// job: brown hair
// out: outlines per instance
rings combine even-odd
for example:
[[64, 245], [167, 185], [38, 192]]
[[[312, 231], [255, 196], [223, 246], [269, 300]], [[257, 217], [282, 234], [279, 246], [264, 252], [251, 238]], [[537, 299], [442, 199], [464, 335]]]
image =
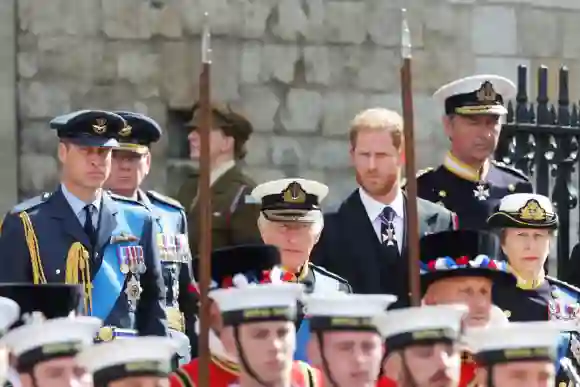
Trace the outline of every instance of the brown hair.
[[400, 114], [394, 111], [384, 108], [371, 108], [358, 113], [351, 122], [349, 132], [350, 143], [352, 148], [356, 147], [356, 143], [359, 132], [368, 131], [386, 131], [391, 133], [393, 144], [396, 149], [400, 151], [404, 141], [403, 120]]

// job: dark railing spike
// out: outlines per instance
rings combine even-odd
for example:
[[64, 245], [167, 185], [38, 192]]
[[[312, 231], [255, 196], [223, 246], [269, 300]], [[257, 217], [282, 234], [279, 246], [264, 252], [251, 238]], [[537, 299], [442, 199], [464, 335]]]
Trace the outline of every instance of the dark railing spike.
[[569, 75], [568, 70], [566, 66], [562, 66], [559, 71], [559, 76], [558, 80], [559, 82], [558, 111], [557, 115], [558, 121], [557, 119], [558, 124], [565, 126], [570, 125], [569, 94]]

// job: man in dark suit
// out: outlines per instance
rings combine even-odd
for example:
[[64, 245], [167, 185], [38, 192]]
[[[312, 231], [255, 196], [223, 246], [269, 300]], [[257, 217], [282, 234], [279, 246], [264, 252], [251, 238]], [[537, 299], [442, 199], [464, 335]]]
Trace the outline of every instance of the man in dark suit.
[[[343, 202], [338, 211], [325, 215], [325, 225], [320, 239], [312, 254], [312, 261], [347, 279], [355, 293], [380, 294], [394, 294], [399, 299], [393, 307], [401, 307], [409, 304], [407, 249], [406, 197], [400, 187], [400, 177], [403, 160], [404, 139], [402, 118], [398, 113], [382, 108], [364, 110], [354, 118], [350, 129], [351, 157], [360, 187]], [[456, 218], [454, 214], [442, 207], [418, 198], [419, 231], [421, 235], [456, 228]]]
[[[242, 115], [234, 111], [228, 106], [213, 104], [212, 109], [213, 128], [210, 134], [210, 161], [211, 173], [210, 177], [212, 212], [212, 245], [213, 249], [235, 245], [262, 242], [257, 225], [259, 207], [246, 201], [255, 185], [254, 181], [243, 172], [237, 163], [243, 160], [246, 154], [246, 143], [253, 130], [251, 123]], [[196, 170], [185, 180], [176, 197], [186, 209], [189, 227], [189, 244], [194, 256], [197, 256], [199, 241], [199, 220], [198, 191], [199, 175]], [[195, 162], [199, 162], [200, 152], [200, 141], [197, 129], [200, 124], [200, 110], [197, 103], [193, 109], [193, 118], [185, 125], [192, 130], [188, 137], [190, 150], [190, 158]]]
[[164, 309], [165, 294], [158, 250], [155, 239], [159, 231], [150, 211], [143, 205], [133, 200], [110, 194], [101, 188], [111, 170], [111, 149], [119, 145], [116, 138], [126, 125], [124, 118], [110, 112], [84, 110], [55, 118], [50, 125], [59, 135], [58, 156], [62, 166], [60, 186], [55, 192], [43, 194], [15, 206], [5, 218], [0, 235], [0, 283], [26, 282], [35, 284], [58, 283], [83, 284], [85, 292], [84, 307], [85, 313], [102, 319], [113, 331], [118, 328], [135, 329], [141, 335], [167, 335]]

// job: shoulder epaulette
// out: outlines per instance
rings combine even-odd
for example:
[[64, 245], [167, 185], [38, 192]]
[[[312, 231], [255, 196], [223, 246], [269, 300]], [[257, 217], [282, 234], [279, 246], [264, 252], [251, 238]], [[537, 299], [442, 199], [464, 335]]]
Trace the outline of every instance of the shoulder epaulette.
[[501, 169], [516, 176], [525, 180], [526, 181], [530, 181], [530, 178], [522, 171], [514, 167], [508, 165], [500, 161], [492, 160], [492, 164]]
[[347, 284], [348, 284], [348, 281], [342, 277], [336, 274], [331, 272], [324, 268], [320, 266], [315, 265], [311, 263], [310, 263], [312, 271], [313, 270], [319, 272], [324, 275], [334, 279], [342, 283]]
[[130, 198], [116, 194], [109, 191], [108, 193], [111, 198], [116, 201], [119, 201], [130, 204], [145, 208], [147, 208], [144, 204], [138, 201], [131, 198]]
[[580, 288], [550, 276], [546, 276], [546, 280], [551, 284], [557, 285], [568, 290], [572, 291], [572, 292], [580, 294]]
[[415, 177], [418, 178], [429, 173], [433, 172], [435, 169], [432, 167], [427, 167], [429, 168], [422, 169], [417, 172]]
[[47, 200], [52, 196], [52, 192], [46, 192], [20, 203], [13, 207], [10, 213], [14, 214], [29, 210], [43, 203]]
[[180, 210], [184, 210], [184, 208], [181, 203], [174, 199], [168, 196], [162, 194], [156, 191], [150, 190], [145, 192], [147, 193], [146, 194], [156, 200], [163, 203], [176, 208]]

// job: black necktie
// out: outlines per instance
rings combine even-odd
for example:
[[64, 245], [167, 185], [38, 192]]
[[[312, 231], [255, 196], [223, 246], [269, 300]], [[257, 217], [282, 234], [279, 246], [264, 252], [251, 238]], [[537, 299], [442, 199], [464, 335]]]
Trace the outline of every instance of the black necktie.
[[96, 232], [92, 219], [92, 211], [94, 206], [91, 204], [89, 204], [84, 207], [85, 215], [85, 219], [84, 230], [89, 239], [90, 242], [92, 247], [94, 247], [96, 240]]
[[386, 206], [383, 210], [379, 217], [381, 224], [381, 243], [388, 251], [398, 255], [399, 253], [398, 242], [397, 244], [395, 229], [393, 221], [396, 215], [395, 211], [389, 206]]

